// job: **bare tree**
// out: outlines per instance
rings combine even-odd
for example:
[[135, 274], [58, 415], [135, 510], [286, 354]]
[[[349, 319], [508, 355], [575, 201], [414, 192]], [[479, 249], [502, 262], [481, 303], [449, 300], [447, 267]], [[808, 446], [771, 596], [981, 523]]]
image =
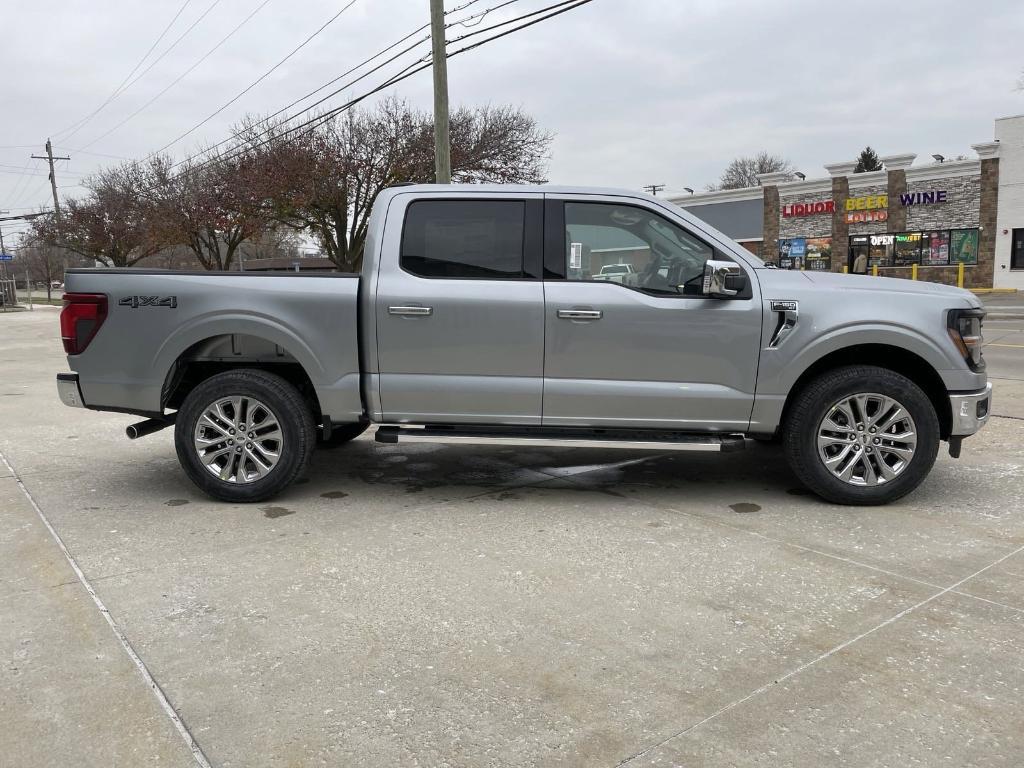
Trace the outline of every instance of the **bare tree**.
[[86, 195], [80, 198], [68, 198], [63, 201], [62, 214], [60, 221], [52, 214], [33, 219], [32, 228], [35, 239], [40, 243], [67, 249], [92, 261], [97, 261], [112, 267], [127, 267], [159, 250], [159, 244], [152, 239], [147, 215], [142, 196], [146, 175], [144, 167], [133, 161], [100, 171], [85, 180]]
[[745, 156], [736, 158], [726, 167], [717, 183], [707, 185], [706, 190], [711, 191], [746, 188], [759, 186], [757, 176], [764, 173], [785, 172], [791, 172], [795, 169], [790, 161], [778, 155], [773, 155], [766, 151], [762, 151], [751, 157]]
[[[398, 182], [431, 182], [434, 176], [433, 118], [396, 99], [386, 99], [369, 111], [352, 110], [301, 135], [286, 134], [280, 125], [268, 132], [251, 120], [237, 130], [262, 157], [262, 178], [278, 188], [263, 187], [263, 197], [280, 223], [309, 232], [325, 254], [344, 271], [357, 271], [360, 267], [372, 203], [381, 190]], [[540, 131], [532, 117], [510, 107], [486, 107], [477, 109], [460, 108], [451, 115], [451, 132], [453, 179], [458, 182], [543, 183], [543, 173], [551, 136]]]
[[52, 283], [57, 282], [63, 282], [64, 275], [68, 260], [66, 254], [56, 247], [35, 241], [21, 245], [17, 254], [17, 267], [26, 269], [30, 282], [44, 282], [47, 293], [47, 301], [52, 300]]
[[261, 194], [267, 181], [261, 177], [262, 168], [257, 157], [233, 147], [220, 152], [208, 153], [203, 160], [187, 159], [175, 173], [168, 158], [155, 158], [150, 163], [145, 193], [149, 233], [162, 249], [183, 246], [189, 249], [203, 268], [210, 270], [230, 270], [240, 243], [265, 231], [271, 222]]

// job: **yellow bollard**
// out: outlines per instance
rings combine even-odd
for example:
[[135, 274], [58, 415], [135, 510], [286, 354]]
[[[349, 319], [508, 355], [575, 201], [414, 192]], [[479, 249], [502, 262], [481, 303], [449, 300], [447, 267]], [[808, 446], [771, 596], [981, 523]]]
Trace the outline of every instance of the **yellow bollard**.
[[915, 281], [918, 279], [918, 264], [913, 264], [911, 272], [911, 279]]
[[962, 288], [964, 287], [965, 267], [964, 263], [960, 262], [958, 265], [957, 287]]
[[878, 275], [878, 266], [873, 264], [872, 269], [872, 275], [877, 277]]
[[843, 268], [843, 274], [848, 274], [849, 269], [848, 265], [844, 265]]

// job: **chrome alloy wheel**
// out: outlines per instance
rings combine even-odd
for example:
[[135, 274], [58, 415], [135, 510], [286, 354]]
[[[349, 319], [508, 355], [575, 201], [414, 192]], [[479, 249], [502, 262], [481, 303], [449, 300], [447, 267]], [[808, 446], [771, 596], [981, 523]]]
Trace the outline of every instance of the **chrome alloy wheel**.
[[194, 445], [201, 462], [211, 474], [226, 482], [244, 484], [260, 480], [273, 470], [282, 455], [283, 435], [277, 417], [265, 404], [251, 397], [237, 396], [218, 399], [206, 407], [197, 421], [194, 433]]
[[915, 423], [908, 410], [895, 399], [876, 393], [862, 393], [846, 397], [830, 407], [817, 430], [817, 453], [827, 469], [836, 477], [849, 484], [859, 486], [878, 486], [893, 480], [906, 470], [913, 458], [917, 443], [917, 433]]

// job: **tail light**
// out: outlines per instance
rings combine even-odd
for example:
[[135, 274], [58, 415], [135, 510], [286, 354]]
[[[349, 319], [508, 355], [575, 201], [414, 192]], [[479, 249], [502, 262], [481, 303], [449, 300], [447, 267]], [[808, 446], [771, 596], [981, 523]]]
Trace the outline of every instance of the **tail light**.
[[979, 372], [985, 369], [985, 364], [982, 354], [983, 341], [982, 330], [982, 322], [986, 311], [979, 309], [955, 309], [949, 311], [948, 320], [948, 333], [971, 370]]
[[64, 348], [68, 355], [77, 355], [83, 352], [97, 333], [107, 316], [107, 297], [103, 294], [73, 293], [64, 293], [64, 306], [60, 316], [61, 335]]

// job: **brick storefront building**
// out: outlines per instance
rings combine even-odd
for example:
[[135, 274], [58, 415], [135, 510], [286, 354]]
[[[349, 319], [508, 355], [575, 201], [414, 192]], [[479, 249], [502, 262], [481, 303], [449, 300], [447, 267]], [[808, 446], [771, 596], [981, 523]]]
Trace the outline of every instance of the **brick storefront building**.
[[[1004, 283], [1014, 287], [1024, 287], [1024, 227], [1024, 210], [1000, 204], [1001, 196], [1014, 198], [1024, 186], [1024, 116], [999, 120], [996, 124], [996, 141], [973, 144], [974, 158], [916, 163], [916, 154], [883, 155], [884, 171], [854, 173], [855, 161], [825, 165], [828, 177], [804, 180], [789, 174], [762, 174], [759, 187], [677, 197], [673, 201], [738, 240], [766, 261], [791, 269], [863, 272], [955, 284], [962, 264], [964, 285], [969, 288], [990, 288]], [[1005, 155], [1007, 168], [1000, 165]]]

